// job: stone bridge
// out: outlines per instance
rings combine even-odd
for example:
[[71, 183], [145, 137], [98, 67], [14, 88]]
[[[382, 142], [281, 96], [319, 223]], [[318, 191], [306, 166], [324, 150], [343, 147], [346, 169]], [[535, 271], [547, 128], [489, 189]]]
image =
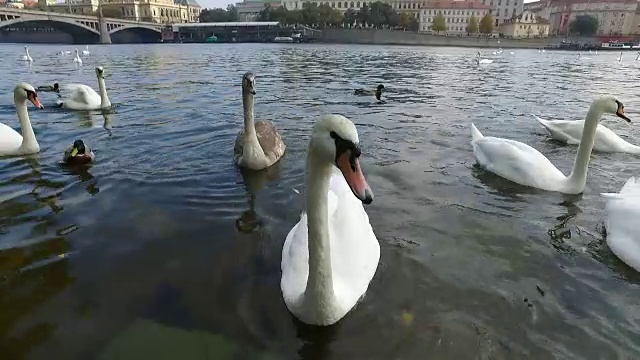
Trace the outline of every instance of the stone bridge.
[[[62, 31], [71, 35], [75, 39], [80, 37], [82, 42], [100, 42], [100, 22], [97, 16], [85, 15], [66, 14], [31, 10], [27, 10], [8, 8], [0, 8], [0, 32], [15, 31], [24, 30], [26, 25], [37, 30], [37, 26], [47, 26]], [[120, 32], [132, 31], [139, 33], [144, 33], [148, 37], [155, 37], [160, 41], [162, 30], [167, 25], [163, 24], [111, 18], [103, 18], [106, 25], [106, 32], [110, 35], [114, 35]]]

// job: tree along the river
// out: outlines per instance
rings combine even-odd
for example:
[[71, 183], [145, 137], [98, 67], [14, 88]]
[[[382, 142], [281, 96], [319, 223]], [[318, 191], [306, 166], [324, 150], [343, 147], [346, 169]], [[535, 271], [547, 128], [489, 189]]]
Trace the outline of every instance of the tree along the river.
[[469, 22], [467, 26], [466, 25], [466, 30], [467, 34], [474, 34], [478, 32], [478, 22], [477, 18], [473, 15], [469, 18]]
[[574, 20], [570, 22], [569, 27], [570, 33], [574, 34], [578, 34], [582, 36], [590, 36], [596, 33], [598, 29], [599, 25], [597, 18], [591, 15], [578, 15]]
[[441, 31], [446, 31], [447, 27], [445, 18], [441, 12], [439, 12], [433, 19], [432, 21], [431, 30], [436, 32], [438, 33]]
[[351, 27], [357, 23], [364, 25], [378, 28], [402, 26], [406, 29], [418, 30], [418, 22], [415, 17], [409, 16], [401, 25], [401, 17], [388, 3], [377, 2], [365, 3], [360, 10], [347, 9], [344, 14], [332, 7], [327, 2], [319, 6], [315, 3], [305, 2], [301, 10], [288, 10], [283, 7], [272, 7], [268, 5], [258, 14], [257, 21], [279, 21], [286, 25], [301, 24], [323, 27], [330, 26], [338, 26]]
[[487, 13], [488, 14], [484, 15], [480, 21], [479, 26], [479, 32], [483, 34], [491, 34], [493, 31], [493, 19], [491, 15]]
[[200, 11], [199, 18], [199, 22], [234, 22], [239, 20], [237, 9], [234, 5], [228, 5], [226, 10], [221, 8], [208, 9], [204, 9]]

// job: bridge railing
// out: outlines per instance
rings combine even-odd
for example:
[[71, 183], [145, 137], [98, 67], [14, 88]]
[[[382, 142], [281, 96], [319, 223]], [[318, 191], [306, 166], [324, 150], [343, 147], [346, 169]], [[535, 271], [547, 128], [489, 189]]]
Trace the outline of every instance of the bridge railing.
[[[53, 20], [54, 17], [81, 20], [89, 20], [93, 21], [97, 20], [97, 17], [92, 15], [84, 15], [68, 14], [49, 11], [29, 10], [10, 8], [0, 8], [0, 13], [6, 15], [13, 15], [21, 17], [28, 16], [42, 17], [43, 16]], [[155, 26], [162, 29], [166, 24], [151, 22], [113, 18], [103, 17], [107, 22], [125, 24], [138, 24], [150, 26]]]

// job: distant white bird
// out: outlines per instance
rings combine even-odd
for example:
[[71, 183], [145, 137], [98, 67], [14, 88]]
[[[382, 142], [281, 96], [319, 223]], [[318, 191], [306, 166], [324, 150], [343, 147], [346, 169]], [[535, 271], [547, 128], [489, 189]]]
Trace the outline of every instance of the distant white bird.
[[623, 54], [621, 51], [620, 54], [617, 60], [619, 63], [623, 60], [622, 59]]
[[493, 62], [493, 60], [489, 59], [481, 59], [481, 55], [480, 51], [477, 52], [476, 61], [477, 65], [485, 64], [489, 64]]
[[510, 55], [515, 55], [515, 52], [510, 52]]
[[73, 61], [79, 65], [82, 65], [82, 59], [80, 58], [78, 49], [75, 49], [75, 57]]
[[85, 50], [82, 51], [83, 55], [90, 55], [89, 49], [87, 44]]
[[21, 60], [25, 61], [32, 62], [33, 60], [30, 55], [29, 52], [28, 48], [29, 47], [25, 46], [25, 55], [22, 55]]

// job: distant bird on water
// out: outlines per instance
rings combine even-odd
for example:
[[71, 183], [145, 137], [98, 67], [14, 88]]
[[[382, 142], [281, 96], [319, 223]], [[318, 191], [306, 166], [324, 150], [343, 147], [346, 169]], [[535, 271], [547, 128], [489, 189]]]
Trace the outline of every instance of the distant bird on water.
[[377, 100], [381, 100], [381, 97], [382, 91], [385, 87], [381, 84], [377, 86], [376, 90], [362, 89], [356, 89], [354, 92], [355, 95], [375, 95], [375, 96]]

